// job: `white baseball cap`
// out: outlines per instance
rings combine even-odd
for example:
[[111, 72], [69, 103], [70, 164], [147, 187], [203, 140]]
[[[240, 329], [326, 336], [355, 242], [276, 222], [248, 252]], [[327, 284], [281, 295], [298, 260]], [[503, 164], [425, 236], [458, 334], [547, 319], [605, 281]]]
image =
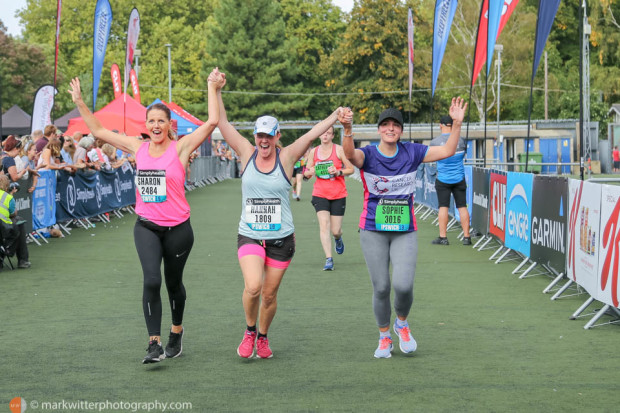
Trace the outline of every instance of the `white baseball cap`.
[[274, 137], [280, 130], [278, 121], [275, 117], [269, 116], [262, 116], [257, 119], [255, 125], [253, 134], [264, 133], [268, 134]]

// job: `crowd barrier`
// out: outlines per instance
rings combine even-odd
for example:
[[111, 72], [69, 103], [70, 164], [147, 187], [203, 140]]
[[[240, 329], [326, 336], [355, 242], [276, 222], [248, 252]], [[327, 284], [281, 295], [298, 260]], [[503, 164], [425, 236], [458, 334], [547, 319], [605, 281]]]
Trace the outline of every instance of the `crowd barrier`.
[[[619, 317], [620, 287], [618, 282], [620, 277], [620, 186], [605, 185], [570, 179], [559, 176], [534, 175], [529, 173], [509, 172], [466, 166], [466, 178], [468, 182], [468, 206], [470, 210], [471, 228], [483, 235], [473, 247], [482, 251], [492, 240], [499, 245], [490, 259], [498, 263], [511, 255], [521, 261], [512, 274], [520, 274], [520, 278], [541, 274], [552, 274], [554, 279], [543, 292], [550, 292], [555, 288], [552, 300], [558, 299], [573, 283], [586, 291], [590, 298], [570, 317], [577, 318], [595, 300], [603, 303], [604, 307], [599, 311], [587, 315], [593, 315], [584, 328], [591, 328], [603, 314]], [[436, 175], [432, 165], [418, 169], [415, 195], [416, 211], [421, 212], [421, 219], [427, 218], [429, 211], [437, 211], [437, 200], [434, 185]], [[449, 212], [458, 221], [458, 213], [452, 205]], [[560, 288], [555, 287], [563, 280], [567, 280]], [[541, 269], [536, 273], [531, 272], [536, 268]]]
[[[36, 187], [32, 193], [28, 191], [33, 181], [31, 177], [19, 181], [20, 188], [14, 195], [16, 207], [28, 233], [37, 232], [39, 237], [43, 237], [39, 230], [56, 225], [73, 221], [85, 227], [83, 221], [90, 225], [90, 220], [96, 216], [106, 221], [105, 214], [112, 212], [121, 217], [120, 209], [127, 208], [131, 213], [136, 194], [134, 169], [126, 162], [120, 168], [110, 171], [79, 171], [75, 173], [60, 171], [40, 170]], [[235, 161], [221, 159], [217, 157], [199, 157], [194, 159], [190, 167], [192, 184], [185, 188], [189, 190], [236, 176], [237, 166]], [[68, 233], [66, 227], [60, 226]]]

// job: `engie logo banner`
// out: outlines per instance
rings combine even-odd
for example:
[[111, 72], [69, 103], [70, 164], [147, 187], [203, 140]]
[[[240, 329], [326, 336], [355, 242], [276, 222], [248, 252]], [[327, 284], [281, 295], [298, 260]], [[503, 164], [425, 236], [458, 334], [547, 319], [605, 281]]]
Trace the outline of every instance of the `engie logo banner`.
[[512, 172], [507, 174], [507, 191], [508, 197], [506, 203], [506, 219], [505, 246], [521, 253], [527, 257], [530, 257], [530, 250], [531, 228], [533, 175], [528, 173], [520, 173]]
[[507, 175], [495, 172], [490, 173], [489, 195], [490, 199], [489, 222], [489, 232], [503, 242], [505, 239], [506, 206]]
[[111, 172], [101, 171], [91, 174], [77, 174], [73, 175], [63, 172], [59, 173], [56, 195], [56, 200], [58, 204], [57, 215], [58, 220], [92, 217], [124, 206], [135, 204], [135, 194], [134, 173], [131, 168], [119, 168]]
[[587, 290], [589, 294], [595, 297], [598, 290], [597, 286], [598, 270], [598, 252], [600, 248], [601, 198], [601, 185], [569, 179], [569, 238], [567, 258], [567, 265], [568, 277]]
[[534, 177], [533, 182], [531, 232], [530, 255], [531, 260], [548, 266], [554, 269], [559, 273], [566, 273], [566, 252], [568, 225], [568, 178], [538, 175]]
[[479, 231], [484, 235], [488, 234], [489, 212], [489, 193], [490, 175], [489, 171], [482, 168], [473, 168], [472, 212], [471, 216], [472, 228], [473, 228]]
[[[601, 212], [601, 226], [600, 231], [601, 235], [600, 239], [598, 252], [599, 256], [599, 268], [600, 268], [597, 299], [607, 304], [619, 307], [620, 250], [620, 187], [607, 185], [602, 185]], [[593, 248], [596, 254], [596, 244]]]

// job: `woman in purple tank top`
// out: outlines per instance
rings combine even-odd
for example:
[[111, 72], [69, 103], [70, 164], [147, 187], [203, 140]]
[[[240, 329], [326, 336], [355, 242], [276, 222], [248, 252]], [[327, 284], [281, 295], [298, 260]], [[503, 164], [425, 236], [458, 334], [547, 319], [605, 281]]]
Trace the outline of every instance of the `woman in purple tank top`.
[[393, 330], [399, 341], [399, 347], [403, 353], [413, 353], [418, 346], [411, 333], [407, 320], [413, 301], [413, 289], [417, 256], [417, 228], [413, 208], [416, 169], [422, 162], [432, 162], [452, 156], [455, 152], [460, 135], [460, 128], [467, 105], [460, 97], [451, 99], [450, 115], [453, 119], [453, 129], [446, 145], [429, 147], [421, 144], [400, 141], [404, 124], [401, 112], [393, 108], [386, 109], [380, 114], [378, 122], [379, 146], [369, 145], [360, 149], [354, 149], [351, 124], [344, 124], [344, 137], [342, 145], [346, 157], [359, 169], [364, 188], [364, 203], [359, 225], [361, 245], [373, 287], [373, 308], [379, 331], [379, 344], [373, 356], [377, 358], [390, 358], [393, 346], [390, 331], [391, 313], [390, 292], [394, 289], [394, 308], [396, 315]]
[[[186, 294], [182, 280], [184, 267], [192, 247], [194, 238], [189, 219], [189, 206], [185, 198], [184, 187], [185, 175], [191, 154], [213, 131], [219, 122], [219, 106], [217, 91], [226, 83], [222, 78], [208, 79], [208, 120], [196, 130], [179, 141], [175, 140], [172, 128], [170, 108], [162, 104], [154, 104], [146, 111], [146, 126], [150, 139], [146, 141], [107, 130], [90, 111], [82, 99], [79, 78], [73, 78], [69, 92], [88, 128], [94, 136], [131, 155], [136, 156], [136, 210], [138, 217], [134, 230], [134, 240], [143, 271], [143, 310], [149, 337], [149, 343], [143, 363], [155, 363], [164, 359], [178, 357], [182, 352], [183, 327], [182, 323]], [[168, 342], [164, 352], [161, 343], [161, 320], [162, 306], [160, 291], [162, 281], [161, 266], [164, 261], [164, 274], [172, 315], [172, 324]]]

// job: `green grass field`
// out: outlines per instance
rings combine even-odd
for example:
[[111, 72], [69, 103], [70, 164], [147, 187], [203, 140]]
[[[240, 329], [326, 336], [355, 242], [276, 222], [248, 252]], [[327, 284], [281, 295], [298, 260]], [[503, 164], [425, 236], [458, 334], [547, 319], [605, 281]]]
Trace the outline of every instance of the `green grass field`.
[[[235, 353], [245, 327], [241, 301], [243, 284], [236, 256], [236, 233], [240, 211], [240, 180], [231, 180], [188, 193], [196, 241], [185, 271], [187, 297], [183, 356], [154, 365], [140, 364], [148, 341], [141, 307], [142, 277], [131, 234], [136, 216], [127, 216], [91, 230], [74, 229], [72, 235], [40, 247], [30, 244], [32, 269], [0, 272], [3, 297], [0, 303], [2, 356], [0, 379], [0, 411], [8, 411], [9, 400], [21, 395], [27, 402], [87, 401], [94, 402], [191, 402], [194, 411], [414, 411], [418, 412], [505, 411], [618, 411], [618, 326], [608, 325], [585, 331], [585, 319], [568, 320], [587, 296], [569, 297], [553, 302], [540, 291], [551, 281], [545, 275], [521, 280], [511, 273], [516, 263], [492, 264], [489, 251], [477, 252], [456, 242], [456, 233], [450, 233], [450, 247], [430, 245], [438, 230], [428, 222], [419, 222], [419, 252], [413, 309], [409, 319], [419, 350], [408, 358], [395, 349], [392, 359], [373, 359], [378, 336], [371, 305], [372, 290], [356, 232], [362, 198], [361, 183], [348, 179], [349, 197], [344, 226], [345, 254], [335, 257], [335, 272], [322, 272], [324, 257], [319, 243], [317, 218], [309, 202], [311, 185], [305, 182], [301, 202], [293, 202], [298, 250], [281, 286], [278, 311], [269, 335], [274, 357], [268, 360], [242, 360]], [[168, 328], [170, 316], [164, 287], [164, 332]]]

